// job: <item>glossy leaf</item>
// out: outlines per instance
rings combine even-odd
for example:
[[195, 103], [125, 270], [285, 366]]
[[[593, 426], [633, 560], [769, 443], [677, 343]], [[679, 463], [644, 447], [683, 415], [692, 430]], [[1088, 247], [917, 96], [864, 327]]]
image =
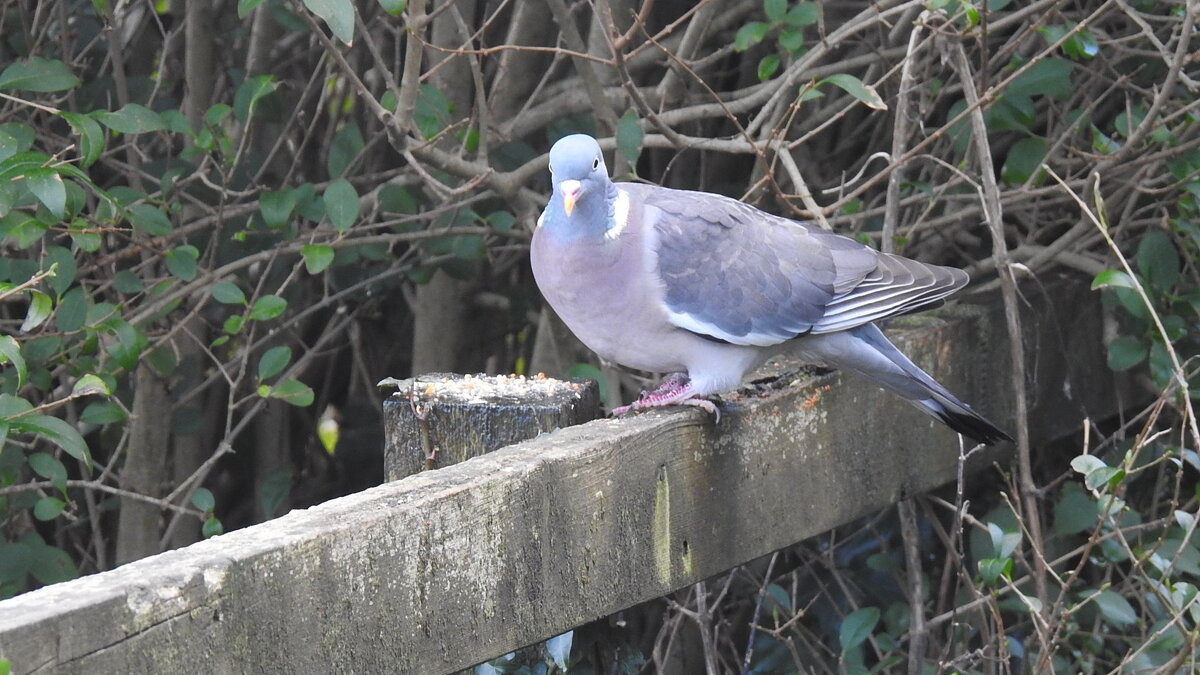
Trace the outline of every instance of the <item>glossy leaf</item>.
[[886, 110], [887, 106], [874, 88], [864, 83], [856, 76], [846, 73], [842, 73], [829, 76], [817, 84], [829, 83], [838, 87], [870, 108], [877, 110]]
[[33, 509], [33, 514], [36, 519], [42, 521], [49, 521], [58, 517], [64, 509], [67, 503], [55, 497], [42, 497], [36, 502]]
[[851, 613], [845, 617], [839, 630], [839, 640], [842, 655], [857, 647], [867, 640], [873, 632], [880, 618], [880, 610], [874, 606], [862, 608]]
[[196, 247], [189, 245], [182, 245], [167, 251], [164, 255], [165, 262], [168, 270], [172, 275], [184, 281], [193, 281], [197, 275], [197, 263], [199, 256], [199, 251]]
[[818, 23], [820, 19], [820, 6], [817, 2], [804, 1], [795, 3], [783, 18], [783, 23], [794, 28], [799, 28]]
[[1137, 267], [1141, 277], [1145, 278], [1153, 286], [1162, 291], [1170, 291], [1179, 279], [1181, 265], [1179, 255], [1170, 235], [1160, 230], [1151, 230], [1144, 235], [1139, 243], [1136, 255]]
[[166, 123], [158, 114], [146, 107], [136, 103], [130, 103], [115, 111], [98, 111], [90, 115], [105, 126], [114, 131], [127, 134], [137, 134], [168, 129]]
[[787, 12], [787, 0], [764, 0], [763, 4], [765, 13], [768, 20], [773, 23], [778, 23], [783, 21]]
[[628, 109], [622, 116], [618, 123], [616, 138], [618, 147], [623, 156], [631, 166], [635, 166], [641, 151], [645, 133], [638, 122], [638, 114], [632, 109]]
[[559, 669], [566, 672], [568, 668], [569, 660], [573, 639], [573, 631], [569, 631], [546, 640], [545, 645], [546, 654]]
[[276, 346], [266, 351], [259, 360], [258, 367], [258, 380], [266, 380], [282, 372], [291, 360], [292, 356], [292, 351], [290, 347], [286, 346]]
[[30, 468], [38, 475], [51, 481], [60, 491], [65, 492], [68, 476], [66, 468], [60, 460], [47, 453], [40, 452], [31, 454], [28, 459]]
[[108, 396], [112, 393], [110, 388], [104, 380], [95, 374], [86, 374], [78, 379], [73, 386], [72, 391], [72, 396], [82, 396], [95, 395]]
[[206, 488], [200, 487], [194, 490], [191, 495], [190, 500], [193, 506], [200, 511], [207, 513], [211, 513], [215, 507], [215, 498], [212, 492]]
[[30, 304], [25, 319], [20, 328], [21, 333], [26, 333], [32, 331], [46, 321], [49, 317], [53, 307], [51, 298], [47, 295], [39, 291], [30, 291]]
[[287, 309], [287, 301], [276, 295], [264, 295], [255, 301], [250, 311], [249, 318], [253, 320], [268, 320], [273, 319], [281, 315]]
[[1140, 339], [1128, 336], [1122, 336], [1114, 339], [1107, 345], [1107, 364], [1110, 369], [1118, 372], [1127, 370], [1145, 361], [1149, 353], [1147, 345]]
[[403, 13], [407, 4], [407, 0], [378, 0], [381, 7], [389, 14], [394, 16]]
[[215, 517], [211, 517], [206, 520], [202, 526], [202, 535], [205, 539], [223, 534], [223, 526], [220, 520]]
[[352, 43], [354, 30], [354, 8], [351, 0], [304, 0], [304, 5], [325, 22], [336, 37], [348, 45]]
[[734, 44], [735, 51], [742, 52], [760, 43], [766, 36], [770, 28], [770, 24], [754, 21], [744, 25], [736, 32]]
[[0, 336], [0, 363], [8, 363], [12, 365], [17, 374], [16, 388], [19, 389], [23, 386], [28, 377], [28, 370], [26, 361], [22, 354], [20, 345], [14, 337], [10, 335]]
[[303, 383], [297, 380], [285, 380], [272, 387], [270, 393], [270, 397], [282, 400], [292, 405], [300, 407], [305, 407], [311, 405], [315, 398], [313, 390]]
[[56, 218], [62, 219], [66, 214], [66, 190], [61, 176], [51, 168], [40, 168], [25, 172], [26, 183], [30, 191], [46, 208]]
[[757, 75], [760, 81], [765, 81], [773, 77], [778, 71], [781, 64], [781, 59], [779, 55], [772, 53], [764, 56], [759, 62], [757, 71]]
[[1047, 151], [1047, 144], [1044, 139], [1035, 136], [1024, 138], [1018, 141], [1009, 149], [1002, 171], [1003, 180], [1012, 185], [1021, 185], [1039, 173]]
[[76, 428], [61, 419], [52, 416], [35, 414], [22, 416], [11, 421], [10, 425], [13, 430], [39, 434], [61, 448], [71, 456], [86, 463], [90, 463], [90, 454], [86, 443]]
[[274, 76], [268, 75], [256, 75], [243, 81], [236, 90], [234, 98], [234, 114], [236, 119], [244, 123], [251, 119], [259, 102], [265, 97], [273, 93], [277, 86]]
[[1070, 62], [1060, 59], [1047, 58], [1036, 63], [1010, 83], [1005, 92], [1006, 97], [1041, 95], [1058, 99], [1064, 99], [1070, 96], [1073, 91], [1071, 77], [1074, 67]]
[[86, 168], [92, 165], [100, 156], [104, 148], [105, 140], [104, 132], [100, 125], [91, 117], [78, 113], [63, 111], [59, 115], [69, 123], [73, 131], [79, 138], [79, 148], [82, 168]]
[[306, 270], [311, 274], [318, 274], [326, 269], [331, 265], [335, 258], [335, 252], [332, 247], [324, 245], [307, 245], [302, 248], [301, 253], [304, 259]]
[[135, 229], [152, 236], [165, 236], [171, 233], [172, 227], [171, 221], [161, 209], [149, 204], [142, 203], [130, 206], [128, 210], [130, 223]]
[[0, 90], [19, 90], [37, 92], [52, 92], [70, 89], [80, 85], [80, 81], [62, 61], [33, 57], [28, 60], [10, 63], [0, 74]]
[[331, 184], [326, 190], [323, 196], [326, 213], [337, 232], [345, 234], [358, 218], [360, 206], [360, 199], [358, 193], [350, 182], [344, 179], [339, 179]]
[[1136, 288], [1135, 282], [1126, 272], [1118, 270], [1104, 270], [1096, 275], [1091, 285], [1092, 290], [1109, 287], [1127, 288], [1131, 289]]
[[1111, 590], [1105, 590], [1096, 595], [1093, 600], [1098, 607], [1105, 622], [1117, 628], [1132, 625], [1138, 621], [1138, 615], [1128, 600]]
[[238, 0], [238, 18], [243, 19], [251, 13], [255, 9], [265, 1], [263, 0]]
[[247, 300], [245, 294], [240, 287], [230, 282], [220, 282], [213, 285], [211, 292], [213, 299], [222, 304], [243, 305], [247, 305]]

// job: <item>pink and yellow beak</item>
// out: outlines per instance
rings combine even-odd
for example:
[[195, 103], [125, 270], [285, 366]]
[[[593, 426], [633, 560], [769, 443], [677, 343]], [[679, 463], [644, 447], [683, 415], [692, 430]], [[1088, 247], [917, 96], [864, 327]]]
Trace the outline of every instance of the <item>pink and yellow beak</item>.
[[567, 215], [571, 214], [574, 208], [582, 187], [580, 181], [576, 180], [565, 180], [560, 183], [559, 189], [563, 200], [563, 208]]

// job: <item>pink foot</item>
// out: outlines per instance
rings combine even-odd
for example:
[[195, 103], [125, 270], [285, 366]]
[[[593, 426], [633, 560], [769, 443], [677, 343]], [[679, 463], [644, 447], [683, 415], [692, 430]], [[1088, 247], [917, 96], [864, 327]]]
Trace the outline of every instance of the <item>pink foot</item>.
[[687, 380], [686, 376], [680, 373], [673, 373], [658, 386], [650, 392], [643, 392], [640, 398], [628, 405], [617, 407], [611, 411], [611, 416], [617, 416], [633, 410], [637, 410], [675, 405], [687, 405], [700, 408], [713, 415], [718, 423], [720, 419], [720, 413], [716, 406], [711, 401], [696, 396], [691, 385]]

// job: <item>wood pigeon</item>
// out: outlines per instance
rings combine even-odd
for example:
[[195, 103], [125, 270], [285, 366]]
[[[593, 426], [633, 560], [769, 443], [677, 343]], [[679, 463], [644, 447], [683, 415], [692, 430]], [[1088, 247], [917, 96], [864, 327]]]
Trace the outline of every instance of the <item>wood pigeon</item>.
[[598, 142], [588, 135], [569, 135], [557, 141], [549, 153], [553, 192], [531, 241], [531, 263], [536, 282], [548, 303], [582, 342], [603, 358], [634, 369], [670, 374], [660, 386], [612, 413], [669, 405], [694, 405], [716, 414], [718, 409], [705, 396], [736, 388], [745, 374], [776, 354], [788, 352], [807, 360], [858, 373], [900, 396], [963, 435], [985, 444], [1012, 439], [907, 359], [872, 322], [933, 306], [969, 281], [965, 271], [881, 253], [850, 238], [764, 212], [736, 200], [715, 194], [611, 181]]

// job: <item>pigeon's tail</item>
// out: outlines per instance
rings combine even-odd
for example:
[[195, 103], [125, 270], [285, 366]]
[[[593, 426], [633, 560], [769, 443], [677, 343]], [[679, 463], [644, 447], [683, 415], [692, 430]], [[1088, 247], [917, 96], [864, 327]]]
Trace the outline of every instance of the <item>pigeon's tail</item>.
[[1001, 441], [1012, 441], [1011, 437], [952, 394], [943, 386], [918, 367], [894, 346], [874, 324], [865, 324], [846, 331], [803, 338], [801, 352], [843, 369], [854, 371], [911, 402], [924, 412], [934, 417], [955, 431], [976, 441], [988, 445]]

